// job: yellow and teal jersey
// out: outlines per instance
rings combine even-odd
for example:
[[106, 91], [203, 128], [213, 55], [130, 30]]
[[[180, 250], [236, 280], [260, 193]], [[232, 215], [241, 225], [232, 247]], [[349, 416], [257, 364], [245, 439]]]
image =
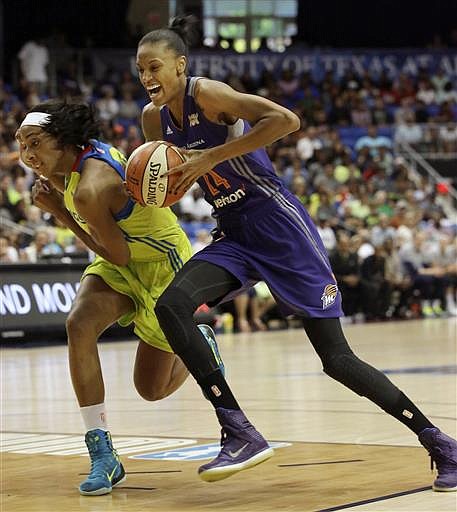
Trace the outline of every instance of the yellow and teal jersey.
[[[163, 259], [166, 255], [174, 263], [177, 271], [181, 266], [176, 248], [186, 236], [180, 226], [174, 213], [168, 208], [143, 207], [129, 198], [124, 207], [118, 212], [114, 216], [119, 228], [123, 231], [125, 238], [129, 245], [132, 261], [151, 261]], [[105, 162], [117, 172], [123, 181], [125, 178], [125, 169], [126, 159], [124, 155], [114, 147], [94, 139], [92, 139], [87, 147], [82, 151], [74, 165], [66, 182], [64, 197], [65, 206], [82, 228], [89, 232], [87, 224], [83, 218], [77, 213], [73, 200], [73, 196], [80, 180], [81, 170], [86, 160], [92, 158]]]
[[[160, 327], [154, 311], [156, 301], [172, 280], [175, 274], [192, 255], [190, 242], [178, 223], [176, 217], [169, 208], [143, 207], [129, 199], [123, 209], [115, 214], [115, 218], [129, 245], [131, 257], [127, 266], [115, 265], [99, 256], [85, 269], [82, 279], [88, 275], [97, 275], [116, 292], [129, 296], [132, 300], [133, 309], [117, 321], [124, 326], [134, 321], [135, 325], [134, 332], [145, 342], [155, 347], [168, 352], [172, 351]], [[64, 198], [65, 206], [83, 229], [90, 233], [87, 223], [78, 214], [74, 206], [73, 197], [80, 180], [80, 172], [85, 161], [91, 157], [105, 162], [117, 172], [124, 181], [126, 158], [116, 148], [96, 140], [91, 140], [89, 145], [82, 151], [74, 165], [65, 187]]]

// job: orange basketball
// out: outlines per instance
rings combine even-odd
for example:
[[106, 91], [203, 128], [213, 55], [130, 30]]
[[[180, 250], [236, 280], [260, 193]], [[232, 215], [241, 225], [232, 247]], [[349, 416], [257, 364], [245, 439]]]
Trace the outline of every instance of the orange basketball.
[[144, 144], [135, 149], [129, 158], [127, 162], [125, 170], [126, 186], [132, 198], [143, 206], [167, 207], [177, 202], [184, 195], [185, 191], [179, 194], [172, 194], [170, 190], [180, 174], [173, 174], [168, 176], [160, 177], [164, 172], [184, 162], [184, 158], [177, 147], [170, 142], [162, 141], [152, 141]]

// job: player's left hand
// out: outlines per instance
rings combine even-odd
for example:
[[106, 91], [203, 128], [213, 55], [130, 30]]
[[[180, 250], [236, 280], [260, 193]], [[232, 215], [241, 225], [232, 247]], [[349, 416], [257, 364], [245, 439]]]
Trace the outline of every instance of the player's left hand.
[[179, 175], [175, 183], [171, 192], [175, 194], [188, 190], [197, 180], [199, 178], [213, 169], [217, 162], [214, 161], [209, 150], [190, 150], [180, 149], [180, 153], [185, 157], [185, 162], [161, 174], [161, 176], [175, 174]]

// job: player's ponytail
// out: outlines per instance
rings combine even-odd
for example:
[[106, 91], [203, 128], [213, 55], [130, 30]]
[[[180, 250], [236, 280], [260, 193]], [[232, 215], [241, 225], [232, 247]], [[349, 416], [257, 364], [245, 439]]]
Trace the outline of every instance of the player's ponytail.
[[167, 28], [154, 30], [143, 36], [138, 45], [138, 47], [148, 43], [153, 44], [163, 41], [167, 43], [167, 47], [173, 50], [177, 56], [184, 55], [187, 59], [188, 55], [188, 46], [192, 46], [198, 42], [200, 35], [198, 27], [199, 23], [198, 19], [193, 15], [188, 15], [184, 16], [177, 16], [172, 20]]
[[178, 16], [173, 18], [169, 26], [169, 30], [173, 31], [179, 35], [187, 46], [193, 46], [197, 42], [199, 37], [198, 24], [198, 19], [193, 15], [188, 15], [184, 16]]

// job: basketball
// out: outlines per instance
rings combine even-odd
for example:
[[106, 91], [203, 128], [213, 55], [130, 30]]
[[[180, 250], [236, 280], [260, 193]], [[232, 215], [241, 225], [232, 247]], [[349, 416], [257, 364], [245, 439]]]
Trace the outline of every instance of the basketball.
[[126, 186], [128, 191], [133, 199], [143, 206], [167, 207], [172, 205], [178, 201], [184, 195], [185, 191], [178, 194], [171, 193], [170, 190], [178, 178], [178, 174], [161, 177], [162, 174], [172, 168], [184, 162], [184, 158], [177, 147], [170, 143], [165, 141], [152, 141], [144, 144], [135, 149], [127, 161], [125, 172]]

